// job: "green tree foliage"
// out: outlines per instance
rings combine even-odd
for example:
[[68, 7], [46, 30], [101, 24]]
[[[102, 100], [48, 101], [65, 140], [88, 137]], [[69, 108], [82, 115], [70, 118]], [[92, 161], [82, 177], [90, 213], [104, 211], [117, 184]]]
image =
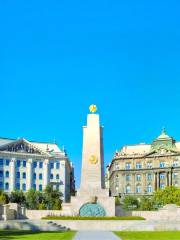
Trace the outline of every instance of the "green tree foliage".
[[119, 197], [115, 197], [115, 205], [117, 206], [121, 205], [120, 200], [120, 198]]
[[138, 199], [134, 196], [126, 196], [123, 202], [123, 209], [128, 210], [134, 210], [139, 208], [139, 203]]
[[19, 204], [23, 206], [26, 204], [26, 200], [25, 195], [23, 192], [24, 191], [15, 191], [13, 192], [12, 192], [9, 198], [9, 199], [11, 203], [15, 203]]
[[153, 196], [153, 200], [156, 204], [159, 207], [163, 206], [167, 204], [175, 204], [179, 206], [180, 206], [180, 189], [172, 186], [171, 187], [167, 187], [163, 190], [159, 190], [155, 192]]
[[43, 202], [43, 198], [42, 193], [33, 189], [31, 189], [27, 192], [26, 197], [26, 206], [29, 210], [30, 209], [34, 210], [39, 209], [39, 205]]
[[62, 193], [57, 190], [53, 190], [53, 187], [49, 185], [47, 185], [44, 191], [43, 196], [43, 200], [46, 206], [46, 209], [50, 209], [59, 210], [61, 209], [62, 199], [61, 201]]
[[140, 199], [139, 208], [141, 210], [147, 211], [154, 210], [155, 209], [155, 205], [154, 201], [152, 197], [147, 197], [145, 196]]
[[6, 204], [10, 201], [9, 200], [7, 193], [6, 195], [1, 189], [0, 191], [0, 204], [3, 204], [1, 205]]

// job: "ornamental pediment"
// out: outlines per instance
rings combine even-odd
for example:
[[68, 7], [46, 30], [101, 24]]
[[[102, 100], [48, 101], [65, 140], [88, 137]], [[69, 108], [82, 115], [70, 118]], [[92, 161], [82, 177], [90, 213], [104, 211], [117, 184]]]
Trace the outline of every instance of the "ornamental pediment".
[[179, 153], [180, 153], [180, 152], [175, 149], [171, 149], [163, 147], [159, 148], [153, 150], [149, 153], [144, 156], [151, 156], [154, 157], [152, 156], [167, 155], [173, 155]]
[[44, 152], [39, 148], [38, 148], [31, 143], [25, 139], [21, 138], [23, 139], [16, 140], [10, 143], [0, 146], [0, 151], [13, 152], [20, 153], [37, 154], [47, 154]]

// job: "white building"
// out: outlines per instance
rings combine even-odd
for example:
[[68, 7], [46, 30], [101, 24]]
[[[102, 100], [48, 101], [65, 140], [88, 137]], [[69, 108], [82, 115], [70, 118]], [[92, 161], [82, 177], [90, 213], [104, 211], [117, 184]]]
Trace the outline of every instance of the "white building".
[[75, 191], [74, 186], [74, 171], [73, 166], [68, 157], [65, 151], [60, 149], [57, 145], [58, 144], [52, 143], [32, 142], [25, 139], [14, 139], [0, 138], [0, 189], [4, 190], [5, 192], [9, 193], [15, 190], [21, 190], [25, 192], [32, 188], [39, 191], [43, 191], [48, 184], [52, 185], [54, 189], [57, 189], [61, 191], [63, 195], [64, 202], [69, 202], [71, 194]]

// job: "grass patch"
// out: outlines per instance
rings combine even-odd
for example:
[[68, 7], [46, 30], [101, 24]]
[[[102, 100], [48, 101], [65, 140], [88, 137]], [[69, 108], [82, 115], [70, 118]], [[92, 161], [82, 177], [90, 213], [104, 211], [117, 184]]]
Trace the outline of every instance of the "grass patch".
[[165, 231], [159, 232], [161, 231], [149, 232], [136, 232], [132, 231], [134, 232], [115, 232], [115, 234], [121, 238], [123, 240], [179, 240], [180, 238], [180, 231]]
[[49, 216], [41, 218], [44, 220], [146, 220], [142, 217], [134, 216], [128, 216], [112, 217], [89, 217], [73, 216]]
[[75, 232], [39, 232], [26, 231], [16, 230], [0, 230], [0, 239], [3, 240], [40, 240], [53, 240], [51, 239], [56, 240], [70, 240], [74, 237], [75, 233]]

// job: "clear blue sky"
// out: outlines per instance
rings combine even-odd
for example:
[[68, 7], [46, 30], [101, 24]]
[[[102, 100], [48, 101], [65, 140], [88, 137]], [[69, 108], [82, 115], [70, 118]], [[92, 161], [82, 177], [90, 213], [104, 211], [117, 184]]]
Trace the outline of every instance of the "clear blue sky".
[[0, 94], [1, 98], [0, 131], [0, 136], [13, 138], [24, 137], [30, 140], [51, 141], [55, 138], [60, 145], [65, 145], [69, 155], [74, 164], [77, 181], [79, 184], [82, 140], [82, 127], [86, 122], [86, 116], [89, 104], [94, 103], [98, 105], [101, 121], [104, 126], [105, 160], [107, 164], [111, 159], [114, 151], [125, 144], [133, 144], [141, 142], [150, 142], [160, 133], [162, 126], [166, 127], [169, 134], [180, 140], [180, 5], [179, 1], [155, 0], [150, 1], [128, 0], [124, 1], [102, 0], [81, 1], [37, 0], [26, 1], [0, 0]]

